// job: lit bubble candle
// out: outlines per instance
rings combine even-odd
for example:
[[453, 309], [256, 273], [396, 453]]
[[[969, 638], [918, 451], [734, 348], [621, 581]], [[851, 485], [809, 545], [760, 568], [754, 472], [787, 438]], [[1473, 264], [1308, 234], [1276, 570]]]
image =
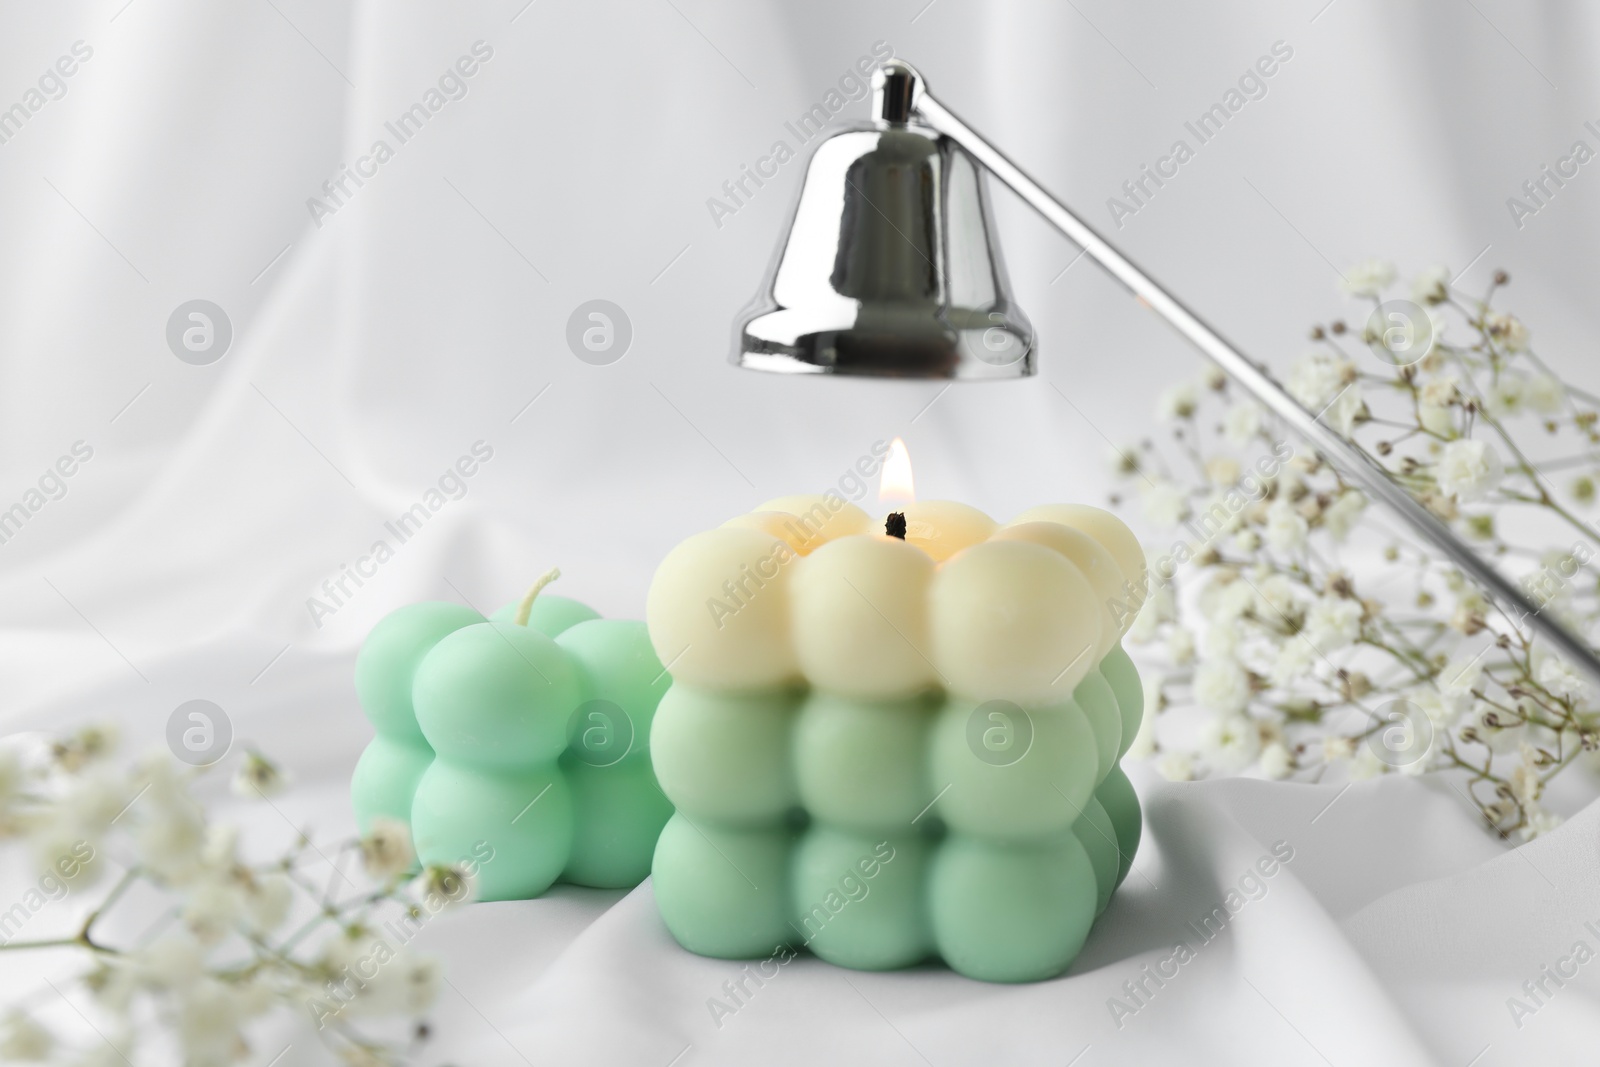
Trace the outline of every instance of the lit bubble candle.
[[1076, 504], [1036, 507], [1004, 525], [962, 503], [914, 500], [904, 446], [897, 440], [884, 465], [886, 514], [874, 517], [837, 495], [780, 498], [678, 545], [657, 570], [646, 609], [650, 639], [673, 679], [651, 726], [656, 777], [677, 810], [656, 843], [653, 889], [666, 926], [685, 948], [720, 958], [766, 958], [780, 945], [803, 945], [830, 962], [859, 969], [890, 969], [937, 957], [962, 974], [994, 981], [1035, 981], [1069, 966], [1130, 864], [1141, 834], [1139, 803], [1117, 762], [1133, 739], [1144, 707], [1139, 679], [1120, 644], [1145, 581], [1143, 555], [1130, 530], [1108, 512]]

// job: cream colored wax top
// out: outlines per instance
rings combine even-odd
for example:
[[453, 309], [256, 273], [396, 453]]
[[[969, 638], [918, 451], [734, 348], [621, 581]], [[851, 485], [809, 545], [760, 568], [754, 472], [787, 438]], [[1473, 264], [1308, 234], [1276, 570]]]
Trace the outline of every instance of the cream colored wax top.
[[1112, 611], [1116, 599], [1139, 595], [1144, 578], [1144, 554], [1130, 530], [1112, 514], [1086, 505], [1047, 505], [1030, 509], [1004, 528], [975, 508], [949, 501], [922, 501], [897, 508], [907, 516], [905, 540], [887, 536], [882, 522], [839, 496], [782, 497], [679, 544], [658, 567], [648, 598], [647, 621], [656, 653], [677, 681], [709, 690], [746, 691], [802, 684], [863, 699], [895, 698], [937, 688], [980, 700], [1004, 699], [1035, 706], [1062, 703], [1121, 636], [1133, 613]]

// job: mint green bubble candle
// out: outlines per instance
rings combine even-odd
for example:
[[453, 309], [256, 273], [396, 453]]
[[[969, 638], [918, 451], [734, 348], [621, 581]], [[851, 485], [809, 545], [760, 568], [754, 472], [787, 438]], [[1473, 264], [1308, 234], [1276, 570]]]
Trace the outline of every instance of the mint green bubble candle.
[[879, 520], [833, 494], [778, 499], [677, 546], [656, 572], [646, 609], [650, 638], [673, 678], [654, 719], [650, 748], [659, 782], [677, 809], [655, 847], [652, 887], [667, 928], [686, 949], [718, 958], [765, 958], [781, 945], [802, 946], [838, 965], [874, 971], [937, 958], [971, 978], [1011, 982], [1044, 979], [1067, 969], [1128, 870], [1140, 838], [1140, 805], [1118, 762], [1134, 738], [1144, 707], [1139, 677], [1119, 643], [1139, 600], [1145, 559], [1131, 531], [1107, 511], [1073, 504], [1037, 507], [1004, 526], [965, 504], [922, 501]]
[[474, 861], [480, 900], [536, 897], [557, 880], [598, 887], [633, 887], [649, 873], [655, 842], [673, 809], [655, 781], [647, 747], [651, 723], [669, 682], [641, 621], [607, 620], [577, 601], [539, 593], [556, 572], [549, 573], [519, 602], [487, 619], [469, 608], [447, 603], [419, 603], [396, 610], [374, 627], [356, 660], [356, 692], [376, 734], [357, 764], [350, 788], [358, 822], [364, 832], [378, 816], [409, 823], [419, 859], [423, 864]]

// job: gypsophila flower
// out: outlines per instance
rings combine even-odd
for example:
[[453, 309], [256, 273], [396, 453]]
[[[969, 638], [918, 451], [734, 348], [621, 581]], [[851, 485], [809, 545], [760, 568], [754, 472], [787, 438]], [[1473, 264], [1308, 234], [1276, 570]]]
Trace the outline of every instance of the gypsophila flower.
[[1201, 749], [1207, 763], [1212, 769], [1226, 773], [1236, 773], [1253, 763], [1260, 750], [1260, 735], [1253, 722], [1242, 714], [1226, 714], [1211, 719], [1202, 730]]
[[1241, 627], [1232, 619], [1215, 621], [1206, 631], [1202, 640], [1204, 656], [1208, 659], [1234, 659], [1238, 653], [1242, 637]]
[[1168, 781], [1177, 782], [1185, 782], [1193, 779], [1194, 773], [1192, 759], [1186, 754], [1175, 751], [1166, 751], [1157, 762], [1157, 772]]
[[1168, 654], [1174, 663], [1181, 666], [1189, 665], [1195, 659], [1195, 641], [1192, 632], [1180, 627], [1175, 627], [1169, 635], [1167, 646]]
[[373, 818], [369, 831], [361, 838], [360, 849], [363, 866], [374, 879], [384, 881], [399, 877], [410, 869], [415, 860], [409, 828], [405, 822], [385, 817]]
[[1526, 387], [1526, 379], [1520, 374], [1506, 373], [1488, 388], [1486, 399], [1486, 405], [1490, 412], [1501, 418], [1513, 417], [1521, 412], [1524, 406]]
[[221, 876], [233, 873], [238, 864], [237, 859], [239, 831], [237, 826], [226, 824], [211, 824], [206, 826], [200, 852], [200, 861], [203, 868], [202, 875]]
[[236, 887], [220, 879], [205, 879], [191, 886], [183, 914], [185, 924], [202, 944], [215, 944], [235, 928], [243, 916], [242, 900]]
[[1340, 283], [1340, 288], [1348, 295], [1375, 297], [1395, 281], [1396, 269], [1392, 263], [1376, 259], [1369, 259], [1345, 271]]
[[1556, 696], [1569, 699], [1581, 697], [1585, 691], [1586, 687], [1582, 677], [1560, 658], [1552, 654], [1546, 656], [1537, 669], [1537, 679], [1540, 685]]
[[1412, 291], [1413, 299], [1425, 305], [1434, 305], [1442, 303], [1449, 298], [1448, 286], [1452, 276], [1449, 269], [1441, 264], [1425, 269], [1418, 274], [1413, 283]]
[[0, 837], [8, 837], [23, 831], [27, 823], [23, 803], [27, 781], [27, 774], [17, 753], [0, 749]]
[[1188, 512], [1188, 506], [1186, 496], [1180, 488], [1169, 482], [1162, 481], [1146, 487], [1141, 497], [1146, 517], [1155, 525], [1166, 528], [1174, 527], [1185, 518]]
[[1453, 375], [1441, 375], [1426, 382], [1419, 391], [1420, 403], [1443, 408], [1454, 404], [1460, 398], [1459, 379]]
[[1253, 612], [1256, 606], [1257, 595], [1247, 580], [1240, 579], [1228, 583], [1222, 587], [1216, 597], [1211, 617], [1214, 622], [1222, 624]]
[[1259, 759], [1259, 766], [1264, 776], [1273, 780], [1280, 780], [1287, 777], [1294, 768], [1293, 757], [1288, 748], [1280, 741], [1273, 741], [1263, 747]]
[[1526, 405], [1534, 411], [1546, 415], [1556, 414], [1565, 406], [1566, 390], [1559, 380], [1550, 375], [1541, 373], [1527, 378], [1523, 393], [1523, 398]]
[[242, 891], [243, 917], [249, 929], [257, 935], [269, 934], [286, 922], [293, 900], [293, 889], [288, 879], [280, 874], [269, 874], [258, 878], [252, 878]]
[[1485, 316], [1485, 325], [1490, 336], [1496, 339], [1510, 352], [1526, 351], [1529, 341], [1529, 333], [1525, 325], [1512, 315], [1502, 312], [1492, 312]]
[[14, 1008], [9, 1011], [0, 1027], [0, 1057], [8, 1061], [36, 1062], [48, 1059], [54, 1049], [55, 1043], [51, 1033], [19, 1009]]
[[1470, 690], [1463, 694], [1447, 691], [1441, 688], [1427, 687], [1416, 687], [1408, 692], [1406, 699], [1421, 710], [1428, 718], [1432, 728], [1437, 731], [1453, 729], [1461, 718], [1471, 713], [1475, 702]]
[[1358, 383], [1351, 383], [1336, 394], [1320, 413], [1322, 419], [1344, 436], [1349, 436], [1364, 406], [1362, 390]]
[[1128, 641], [1135, 644], [1144, 643], [1152, 638], [1159, 626], [1175, 618], [1175, 601], [1171, 584], [1163, 583], [1152, 587], [1139, 609], [1134, 621], [1125, 636]]
[[1324, 739], [1323, 748], [1323, 759], [1325, 763], [1333, 763], [1351, 758], [1355, 754], [1356, 748], [1355, 741], [1350, 737], [1334, 735]]
[[94, 724], [81, 728], [67, 737], [57, 740], [52, 747], [52, 756], [62, 768], [70, 773], [81, 771], [90, 763], [107, 755], [116, 747], [117, 735], [115, 727], [110, 724]]
[[1352, 781], [1370, 780], [1386, 772], [1387, 766], [1372, 748], [1362, 745], [1354, 754], [1350, 761], [1347, 774]]
[[1191, 418], [1197, 406], [1196, 390], [1189, 383], [1181, 383], [1169, 387], [1158, 395], [1156, 410], [1157, 418], [1167, 422]]
[[1542, 791], [1542, 781], [1536, 761], [1536, 753], [1524, 742], [1521, 746], [1521, 760], [1513, 769], [1510, 776], [1510, 785], [1512, 794], [1519, 804], [1528, 807], [1537, 802]]
[[1322, 515], [1322, 526], [1335, 541], [1344, 541], [1357, 524], [1367, 503], [1366, 498], [1359, 490], [1351, 489], [1341, 494], [1338, 498]]
[[405, 1010], [411, 1014], [417, 1014], [427, 1010], [437, 999], [441, 970], [436, 960], [430, 956], [413, 956], [408, 959], [400, 974], [403, 989], [402, 1000]]
[[1500, 458], [1491, 445], [1481, 440], [1464, 439], [1450, 442], [1443, 447], [1434, 475], [1440, 491], [1460, 502], [1471, 502], [1483, 499], [1500, 484], [1504, 471]]
[[1474, 705], [1471, 724], [1475, 738], [1491, 752], [1497, 755], [1502, 755], [1519, 749], [1526, 735], [1526, 730], [1520, 718], [1485, 702], [1479, 702]]
[[1238, 448], [1245, 448], [1254, 440], [1261, 428], [1262, 411], [1259, 405], [1252, 401], [1244, 401], [1236, 404], [1228, 410], [1223, 419], [1223, 434], [1228, 442]]
[[1196, 702], [1207, 709], [1224, 714], [1235, 714], [1243, 711], [1252, 695], [1249, 677], [1244, 668], [1231, 659], [1216, 659], [1201, 663], [1196, 670], [1193, 688]]
[[193, 1064], [229, 1064], [243, 1058], [249, 1052], [240, 1029], [244, 1014], [231, 988], [222, 982], [207, 978], [196, 983], [184, 992], [178, 1017], [178, 1029], [187, 1062]]
[[1274, 686], [1287, 687], [1302, 677], [1316, 665], [1317, 651], [1310, 641], [1300, 635], [1284, 642], [1279, 648], [1277, 655], [1269, 671], [1269, 678]]
[[1386, 710], [1387, 721], [1383, 723], [1377, 733], [1368, 737], [1366, 747], [1381, 746], [1394, 762], [1395, 769], [1405, 776], [1416, 776], [1427, 772], [1430, 766], [1429, 757], [1434, 748], [1434, 728], [1432, 718], [1418, 715], [1415, 709], [1408, 708], [1401, 712], [1391, 708]]
[[1274, 549], [1281, 552], [1294, 552], [1305, 546], [1309, 525], [1304, 517], [1285, 499], [1279, 498], [1268, 507], [1265, 535], [1267, 543]]
[[1473, 655], [1462, 661], [1452, 661], [1439, 673], [1439, 687], [1444, 693], [1468, 697], [1483, 675], [1483, 660], [1481, 655]]
[[1218, 456], [1208, 460], [1205, 466], [1208, 479], [1214, 486], [1230, 486], [1239, 480], [1241, 466], [1238, 460], [1227, 456]]
[[1151, 611], [1151, 602], [1147, 599], [1129, 627], [1124, 637], [1128, 643], [1136, 645], [1144, 644], [1154, 639], [1162, 622], [1155, 611]]
[[201, 853], [206, 840], [206, 827], [202, 811], [190, 796], [176, 769], [166, 759], [158, 759], [144, 764], [142, 778], [147, 787], [139, 800], [138, 821], [135, 838], [139, 857], [144, 866], [165, 882], [175, 885], [184, 885], [199, 875], [203, 866]]
[[1524, 841], [1530, 840], [1554, 830], [1560, 826], [1564, 821], [1562, 817], [1536, 805], [1527, 814], [1527, 823], [1520, 832], [1521, 836]]
[[475, 879], [464, 867], [451, 865], [431, 865], [424, 870], [421, 886], [425, 901], [436, 902], [441, 910], [445, 907], [466, 902], [471, 899], [475, 890]]
[[1111, 447], [1108, 457], [1108, 461], [1113, 472], [1118, 476], [1127, 477], [1139, 472], [1138, 451], [1136, 445], [1121, 448]]
[[1324, 654], [1343, 649], [1360, 638], [1363, 609], [1360, 602], [1339, 596], [1321, 596], [1312, 604], [1307, 614], [1304, 634], [1308, 641]]
[[246, 799], [266, 798], [280, 793], [289, 785], [287, 776], [277, 765], [256, 751], [251, 750], [246, 752], [231, 784], [234, 794]]
[[394, 1061], [377, 1050], [363, 1045], [352, 1045], [341, 1048], [341, 1058], [346, 1067], [394, 1067]]
[[1451, 408], [1423, 402], [1418, 405], [1417, 413], [1419, 425], [1430, 434], [1447, 438], [1455, 435], [1455, 414]]
[[1355, 380], [1355, 370], [1353, 364], [1322, 351], [1313, 351], [1300, 359], [1293, 367], [1287, 384], [1288, 392], [1314, 415], [1320, 413], [1338, 394]]
[[1156, 751], [1155, 719], [1162, 709], [1163, 697], [1159, 686], [1149, 686], [1144, 691], [1144, 708], [1139, 727], [1125, 755], [1135, 759], [1146, 759]]
[[[1272, 482], [1275, 482], [1275, 498], [1291, 501], [1298, 499], [1308, 488], [1306, 473], [1297, 463], [1291, 462], [1280, 467], [1274, 479], [1268, 483], [1269, 488], [1273, 488]], [[1270, 500], [1257, 501], [1256, 510], [1259, 515], [1264, 515]]]
[[1280, 573], [1273, 573], [1259, 582], [1256, 587], [1260, 597], [1270, 610], [1269, 615], [1280, 617], [1292, 614], [1296, 609], [1295, 585], [1288, 577]]
[[1209, 534], [1207, 542], [1230, 533], [1241, 527], [1246, 520], [1243, 511], [1236, 506], [1229, 503], [1229, 497], [1238, 498], [1237, 490], [1213, 492], [1201, 505], [1199, 519], [1193, 528], [1197, 528]]
[[81, 979], [97, 1005], [104, 1010], [118, 1016], [126, 1015], [134, 999], [141, 991], [140, 975], [125, 959], [114, 962], [102, 960]]
[[1449, 329], [1449, 323], [1440, 307], [1429, 306], [1424, 309], [1428, 317], [1431, 329], [1431, 342], [1429, 350], [1422, 359], [1423, 369], [1432, 372], [1438, 370], [1444, 362], [1440, 347], [1446, 342], [1446, 334]]
[[161, 989], [182, 989], [200, 979], [205, 974], [205, 951], [199, 942], [187, 932], [166, 935], [134, 954], [131, 965], [141, 985]]

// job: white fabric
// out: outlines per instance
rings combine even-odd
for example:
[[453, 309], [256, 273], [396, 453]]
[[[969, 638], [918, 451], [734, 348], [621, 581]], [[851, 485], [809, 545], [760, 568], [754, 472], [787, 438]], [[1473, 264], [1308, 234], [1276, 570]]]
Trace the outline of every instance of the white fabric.
[[[934, 967], [890, 975], [846, 971], [803, 956], [780, 966], [778, 976], [732, 1000], [723, 983], [740, 981], [742, 963], [698, 958], [677, 949], [654, 910], [648, 883], [628, 895], [596, 894], [581, 904], [589, 921], [580, 931], [569, 919], [584, 893], [566, 888], [539, 902], [482, 905], [424, 935], [450, 960], [457, 996], [445, 995], [445, 1013], [469, 1020], [479, 1010], [497, 1026], [463, 1057], [475, 1063], [518, 1063], [517, 1054], [564, 1063], [667, 1062], [687, 1048], [684, 1063], [815, 1062], [952, 1063], [1093, 1063], [1430, 1064], [1570, 1062], [1597, 1027], [1587, 966], [1564, 989], [1547, 980], [1542, 1004], [1519, 988], [1583, 943], [1599, 947], [1600, 910], [1594, 906], [1596, 809], [1591, 808], [1556, 833], [1510, 855], [1484, 837], [1450, 789], [1398, 778], [1341, 789], [1232, 781], [1181, 785], [1138, 783], [1146, 802], [1146, 840], [1138, 861], [1067, 976], [1032, 986], [985, 986]], [[1293, 848], [1292, 860], [1248, 886], [1228, 924], [1205, 922], [1277, 843]], [[485, 945], [510, 920], [531, 933], [528, 960], [485, 968]], [[1194, 952], [1160, 987], [1147, 978], [1141, 1004], [1125, 991], [1181, 943]], [[1510, 997], [1535, 1010], [1512, 1014]], [[1138, 1010], [1113, 1013], [1112, 999]]]
[[[1018, 297], [1043, 337], [1043, 378], [1006, 386], [794, 381], [737, 372], [725, 363], [729, 326], [770, 254], [804, 164], [794, 161], [718, 227], [705, 206], [881, 39], [917, 64], [953, 106], [1249, 349], [1280, 364], [1297, 353], [1307, 324], [1343, 313], [1332, 268], [1382, 254], [1411, 272], [1443, 259], [1478, 286], [1502, 266], [1548, 360], [1576, 372], [1592, 347], [1596, 201], [1580, 176], [1519, 230], [1503, 202], [1579, 136], [1593, 85], [1594, 12], [1572, 5], [1230, 5], [921, 1], [888, 5], [515, 0], [449, 5], [119, 0], [99, 6], [31, 5], [0, 14], [0, 108], [81, 39], [95, 54], [0, 152], [0, 507], [10, 506], [80, 439], [95, 455], [0, 551], [0, 672], [13, 731], [112, 717], [134, 747], [158, 744], [175, 705], [202, 696], [227, 708], [238, 736], [283, 759], [300, 784], [278, 807], [245, 815], [266, 849], [305, 819], [330, 836], [350, 829], [344, 783], [368, 734], [349, 685], [353, 652], [375, 619], [422, 597], [503, 604], [552, 563], [564, 569], [560, 590], [612, 615], [638, 617], [654, 563], [678, 540], [772, 496], [827, 488], [878, 438], [906, 436], [923, 496], [968, 500], [1004, 518], [1042, 500], [1103, 498], [1107, 445], [1145, 436], [1155, 387], [1196, 372], [1194, 357], [1085, 262], [997, 189], [992, 193]], [[1513, 855], [1482, 833], [1468, 805], [1444, 785], [1402, 779], [1335, 789], [1236, 781], [1174, 787], [1141, 776], [1147, 849], [1068, 978], [1029, 987], [982, 986], [939, 971], [867, 976], [798, 959], [718, 1029], [705, 1004], [739, 968], [677, 951], [654, 915], [648, 884], [625, 896], [560, 888], [543, 901], [477, 906], [423, 934], [451, 965], [433, 1055], [466, 1063], [973, 1063], [1570, 1063], [1600, 1035], [1594, 964], [1516, 1027], [1505, 1003], [1598, 920], [1594, 810]], [[1243, 112], [1119, 231], [1101, 206], [1280, 39], [1295, 53]], [[306, 605], [479, 439], [496, 451], [466, 491], [319, 627]], [[1296, 856], [1210, 945], [1118, 1029], [1107, 1005], [1280, 839]], [[313, 225], [306, 203], [480, 39], [494, 58], [338, 212]], [[623, 305], [635, 328], [631, 351], [607, 368], [579, 363], [563, 341], [571, 309], [598, 296]], [[174, 307], [199, 296], [224, 306], [236, 332], [229, 354], [207, 368], [174, 359], [162, 334]], [[35, 988], [36, 972], [3, 958], [6, 993]]]

